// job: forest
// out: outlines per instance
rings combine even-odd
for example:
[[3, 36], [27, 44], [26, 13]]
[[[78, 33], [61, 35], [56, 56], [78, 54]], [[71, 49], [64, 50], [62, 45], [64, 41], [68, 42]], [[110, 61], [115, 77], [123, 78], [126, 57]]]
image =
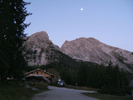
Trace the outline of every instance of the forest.
[[[66, 64], [59, 62], [61, 63], [51, 63], [47, 65], [41, 66], [39, 67], [44, 70], [48, 70], [46, 69], [51, 68], [57, 71], [61, 77], [61, 79], [65, 81], [66, 84], [71, 85], [76, 85], [76, 83], [80, 86], [85, 86], [100, 89], [119, 89], [129, 85], [129, 81], [126, 75], [123, 74], [127, 73], [122, 69], [120, 69], [118, 65], [114, 66], [113, 66], [111, 62], [110, 62], [108, 66], [104, 66], [103, 64], [99, 65], [97, 64], [92, 66], [91, 64], [89, 67], [89, 65], [83, 62], [80, 63], [80, 67], [72, 67]], [[38, 67], [39, 66], [35, 66], [33, 67], [27, 67], [27, 71], [33, 70], [34, 69]]]

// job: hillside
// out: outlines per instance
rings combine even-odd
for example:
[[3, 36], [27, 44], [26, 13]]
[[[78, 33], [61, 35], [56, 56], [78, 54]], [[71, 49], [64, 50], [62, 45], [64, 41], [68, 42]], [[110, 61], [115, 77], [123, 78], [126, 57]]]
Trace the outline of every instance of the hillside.
[[26, 51], [27, 55], [25, 58], [27, 61], [29, 66], [40, 66], [48, 64], [53, 62], [57, 63], [55, 62], [61, 62], [70, 66], [75, 67], [79, 67], [79, 63], [81, 62], [78, 62], [74, 59], [65, 54], [60, 51], [58, 46], [54, 44], [53, 44], [51, 40], [49, 40], [47, 33], [44, 31], [40, 31], [42, 32], [38, 32], [34, 34], [31, 34], [33, 35], [27, 37], [28, 40], [26, 41], [24, 45], [26, 46], [26, 48], [25, 53]]
[[96, 39], [92, 38], [80, 38], [70, 41], [65, 41], [61, 48], [60, 48], [56, 45], [50, 40], [48, 35], [45, 31], [41, 31], [33, 34], [30, 36], [26, 37], [27, 39], [27, 40], [24, 44], [26, 48], [26, 49], [24, 52], [28, 54], [25, 58], [27, 61], [29, 66], [41, 66], [54, 62], [54, 63], [61, 62], [68, 65], [72, 67], [79, 67], [79, 66], [82, 61], [89, 65], [103, 64], [107, 67], [110, 61], [115, 65], [117, 64], [119, 67], [129, 72], [132, 72], [133, 70], [133, 53], [129, 51], [125, 50], [115, 47], [113, 47], [103, 43]]
[[100, 41], [93, 38], [80, 38], [70, 41], [65, 41], [61, 48], [60, 49], [61, 52], [73, 58], [74, 59], [80, 60], [88, 62], [91, 62], [99, 64], [105, 64], [103, 65], [108, 66], [108, 65], [110, 61], [114, 64], [112, 65], [116, 65], [116, 64], [121, 68], [125, 69], [127, 71], [132, 72], [133, 68], [133, 56], [132, 52], [118, 48], [107, 45], [101, 42]]

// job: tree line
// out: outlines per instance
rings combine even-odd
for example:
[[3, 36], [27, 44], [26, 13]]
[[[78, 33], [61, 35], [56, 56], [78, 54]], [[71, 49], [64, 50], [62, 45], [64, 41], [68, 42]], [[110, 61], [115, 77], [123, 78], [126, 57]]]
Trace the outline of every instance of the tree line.
[[[40, 68], [44, 70], [45, 69], [52, 68], [56, 70], [59, 74], [60, 75], [62, 80], [64, 80], [66, 84], [72, 85], [76, 85], [77, 82], [79, 86], [84, 86], [96, 88], [103, 89], [115, 89], [122, 88], [129, 85], [129, 82], [126, 75], [123, 74], [127, 73], [122, 69], [120, 69], [118, 65], [113, 66], [111, 62], [110, 62], [108, 66], [104, 66], [103, 64], [99, 65], [97, 64], [93, 65], [89, 65], [89, 64], [83, 62], [78, 64], [80, 64], [80, 67], [72, 67], [68, 65], [61, 62], [57, 63], [51, 63], [47, 65], [41, 66]], [[28, 67], [29, 71], [34, 68], [35, 69], [34, 67]], [[37, 66], [36, 67], [37, 69]]]
[[124, 75], [122, 74], [126, 73], [122, 70], [120, 70], [118, 65], [114, 66], [113, 66], [111, 62], [110, 63], [108, 66], [101, 65], [97, 65], [93, 67], [92, 67], [85, 65], [82, 63], [80, 67], [77, 75], [78, 79], [78, 81], [79, 85], [84, 86], [92, 87], [94, 88], [98, 88], [103, 89], [101, 88], [107, 89], [118, 88], [122, 88], [124, 86], [128, 86], [129, 84], [127, 77]]
[[127, 77], [124, 75], [123, 74], [125, 73], [124, 70], [120, 70], [119, 66], [117, 65], [115, 66], [114, 67], [110, 61], [110, 64], [107, 66], [102, 65], [104, 64], [100, 65], [90, 66], [86, 64], [82, 63], [81, 64], [78, 70], [76, 71], [73, 69], [68, 68], [70, 69], [63, 68], [60, 72], [60, 75], [63, 80], [68, 84], [75, 85], [77, 82], [79, 86], [84, 86], [96, 88], [103, 89], [112, 89], [123, 88], [124, 86], [128, 86], [129, 84]]
[[120, 69], [118, 65], [114, 66], [113, 66], [111, 62], [110, 62], [108, 66], [104, 66], [103, 64], [99, 65], [97, 64], [93, 65], [89, 65], [89, 64], [83, 62], [78, 64], [80, 64], [80, 67], [72, 67], [68, 65], [61, 62], [57, 63], [52, 63], [42, 66], [27, 67], [27, 71], [30, 71], [35, 69], [39, 67], [39, 68], [47, 70], [47, 69], [52, 68], [56, 70], [59, 74], [60, 75], [62, 80], [64, 80], [66, 84], [72, 85], [76, 85], [77, 82], [78, 86], [84, 86], [96, 88], [103, 89], [115, 89], [122, 88], [129, 85], [129, 82], [125, 74], [126, 72], [122, 69]]

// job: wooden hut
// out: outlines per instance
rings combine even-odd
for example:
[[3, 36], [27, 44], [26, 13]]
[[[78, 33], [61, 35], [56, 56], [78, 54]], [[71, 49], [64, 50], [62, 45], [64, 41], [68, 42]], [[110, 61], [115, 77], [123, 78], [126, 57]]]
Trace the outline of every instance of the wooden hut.
[[54, 75], [48, 72], [45, 71], [47, 70], [43, 70], [38, 68], [38, 69], [33, 70], [29, 72], [25, 73], [26, 79], [26, 81], [39, 82], [49, 83], [52, 82], [52, 77], [53, 79]]

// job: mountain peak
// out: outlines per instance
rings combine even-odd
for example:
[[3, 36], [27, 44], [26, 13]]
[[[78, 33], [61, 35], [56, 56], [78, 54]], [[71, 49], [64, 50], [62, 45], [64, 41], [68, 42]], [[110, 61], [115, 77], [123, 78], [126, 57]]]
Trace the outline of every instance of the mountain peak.
[[128, 66], [127, 68], [127, 64], [128, 64], [132, 65], [133, 59], [133, 55], [131, 55], [131, 52], [121, 49], [111, 46], [107, 45], [92, 37], [87, 38], [83, 37], [70, 41], [66, 42], [64, 42], [64, 43], [61, 47], [60, 49], [62, 53], [63, 53], [73, 58], [74, 59], [85, 61], [92, 62], [100, 64], [105, 64], [103, 65], [107, 66], [111, 60], [113, 64], [113, 65], [117, 65], [116, 64], [120, 66], [120, 67], [125, 69], [126, 68], [129, 72]]
[[89, 39], [98, 41], [100, 41], [92, 37], [88, 37], [90, 38], [86, 38]]
[[48, 39], [49, 38], [47, 32], [45, 31], [39, 31], [41, 32], [37, 32], [31, 35], [30, 37], [33, 37], [34, 39], [38, 38], [41, 39], [45, 39], [43, 38]]
[[37, 65], [41, 66], [42, 65], [46, 65], [49, 61], [49, 60], [45, 58], [49, 57], [52, 53], [50, 52], [54, 52], [51, 50], [58, 50], [59, 48], [59, 47], [53, 44], [51, 40], [49, 40], [48, 34], [44, 31], [39, 31], [41, 32], [37, 32], [33, 34], [30, 36], [28, 36], [28, 39], [25, 44], [26, 44], [27, 51], [29, 52], [28, 58], [30, 58], [26, 61], [28, 61], [28, 65], [31, 66]]

